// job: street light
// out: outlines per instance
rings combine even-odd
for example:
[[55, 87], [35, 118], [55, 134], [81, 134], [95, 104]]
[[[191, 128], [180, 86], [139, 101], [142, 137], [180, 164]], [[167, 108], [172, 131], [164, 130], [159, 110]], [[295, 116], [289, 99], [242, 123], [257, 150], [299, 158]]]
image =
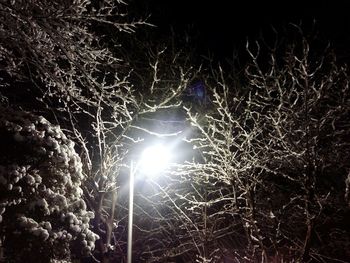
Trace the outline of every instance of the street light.
[[147, 175], [153, 175], [157, 174], [166, 168], [169, 163], [171, 156], [168, 148], [161, 144], [156, 144], [145, 149], [142, 153], [139, 161], [134, 164], [133, 159], [130, 164], [129, 185], [129, 202], [128, 227], [127, 262], [132, 263], [132, 236], [133, 220], [134, 186], [134, 182], [135, 174], [139, 169], [143, 173]]

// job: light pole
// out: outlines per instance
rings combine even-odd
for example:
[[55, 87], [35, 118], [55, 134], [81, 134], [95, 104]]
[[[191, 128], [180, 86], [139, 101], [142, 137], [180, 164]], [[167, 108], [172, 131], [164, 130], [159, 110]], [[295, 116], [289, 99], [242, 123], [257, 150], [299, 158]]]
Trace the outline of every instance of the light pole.
[[129, 184], [129, 195], [128, 222], [128, 226], [127, 253], [127, 261], [128, 263], [132, 263], [132, 237], [133, 217], [133, 208], [134, 188], [134, 165], [132, 160], [130, 164]]
[[134, 184], [135, 176], [136, 172], [140, 170], [143, 174], [148, 175], [154, 175], [159, 173], [166, 168], [169, 163], [171, 156], [168, 148], [160, 144], [156, 144], [145, 149], [142, 153], [141, 157], [138, 162], [134, 163], [132, 159], [130, 163], [129, 182], [129, 195], [128, 218], [128, 228], [127, 251], [127, 263], [132, 263], [132, 249], [133, 217], [134, 195]]

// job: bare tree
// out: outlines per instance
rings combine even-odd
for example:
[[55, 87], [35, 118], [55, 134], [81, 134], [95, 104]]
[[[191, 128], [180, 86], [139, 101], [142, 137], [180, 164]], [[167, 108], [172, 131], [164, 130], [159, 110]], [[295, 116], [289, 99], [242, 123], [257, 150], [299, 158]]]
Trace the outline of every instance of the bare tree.
[[346, 66], [338, 65], [334, 53], [328, 48], [322, 51], [311, 49], [312, 39], [308, 39], [299, 31], [291, 42], [277, 42], [273, 47], [267, 47], [258, 42], [246, 45], [251, 62], [246, 66], [245, 76], [240, 83], [228, 77], [223, 70], [211, 71], [205, 81], [208, 99], [205, 105], [184, 107], [191, 129], [187, 134], [187, 139], [197, 152], [193, 161], [180, 166], [171, 172], [166, 183], [159, 185], [165, 194], [159, 202], [152, 200], [159, 208], [163, 203], [164, 221], [158, 220], [159, 232], [149, 242], [157, 245], [148, 251], [156, 262], [177, 256], [193, 262], [222, 262], [225, 258], [237, 262], [245, 261], [250, 262], [286, 262], [344, 260], [348, 258], [349, 245], [348, 230], [343, 224], [348, 217], [349, 209], [344, 198], [348, 193], [349, 151], [349, 79]]
[[[276, 56], [277, 50], [273, 49], [269, 66], [264, 70], [258, 63], [260, 47], [258, 43], [256, 54], [248, 46], [248, 51], [252, 59], [252, 65], [247, 68], [247, 76], [256, 91], [250, 93], [248, 104], [256, 126], [260, 128], [261, 135], [254, 146], [262, 152], [260, 159], [266, 172], [261, 179], [263, 185], [272, 178], [273, 185], [267, 184], [261, 188], [263, 195], [256, 195], [255, 205], [262, 215], [260, 229], [265, 225], [264, 214], [274, 220], [276, 224], [275, 240], [271, 237], [267, 244], [280, 248], [278, 244], [289, 243], [295, 258], [305, 261], [312, 259], [322, 261], [322, 255], [326, 256], [347, 258], [317, 246], [319, 242], [326, 246], [332, 244], [327, 242], [326, 233], [321, 229], [326, 216], [325, 211], [331, 206], [344, 210], [345, 204], [343, 197], [345, 188], [344, 181], [349, 168], [348, 163], [341, 161], [349, 157], [349, 146], [347, 139], [349, 132], [348, 126], [349, 98], [349, 79], [346, 66], [338, 66], [333, 53], [327, 49], [323, 52], [311, 51], [309, 41], [306, 37], [300, 37], [300, 40], [287, 47], [283, 60]], [[262, 207], [267, 206], [261, 200], [267, 197], [273, 190], [283, 198], [270, 197], [271, 211], [266, 210], [262, 214]], [[344, 241], [343, 251], [347, 251], [349, 243]], [[276, 249], [276, 253], [283, 254]]]

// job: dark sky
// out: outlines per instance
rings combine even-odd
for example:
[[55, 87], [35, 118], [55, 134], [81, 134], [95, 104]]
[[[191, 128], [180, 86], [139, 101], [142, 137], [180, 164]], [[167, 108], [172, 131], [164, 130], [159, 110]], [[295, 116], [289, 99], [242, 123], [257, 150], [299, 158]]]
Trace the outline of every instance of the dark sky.
[[244, 44], [247, 38], [255, 39], [260, 32], [266, 33], [272, 25], [278, 28], [291, 22], [296, 23], [302, 21], [306, 25], [310, 25], [315, 18], [317, 24], [317, 28], [320, 32], [322, 37], [330, 41], [344, 52], [346, 51], [350, 43], [350, 3], [346, 0], [322, 0], [318, 1], [300, 0], [261, 1], [233, 0], [213, 0], [209, 1], [191, 0], [144, 0], [150, 6], [144, 11], [152, 14], [150, 21], [158, 26], [158, 31], [167, 34], [171, 25], [181, 33], [191, 25], [198, 33], [198, 43], [203, 52], [206, 48], [219, 56], [229, 56], [233, 47]]

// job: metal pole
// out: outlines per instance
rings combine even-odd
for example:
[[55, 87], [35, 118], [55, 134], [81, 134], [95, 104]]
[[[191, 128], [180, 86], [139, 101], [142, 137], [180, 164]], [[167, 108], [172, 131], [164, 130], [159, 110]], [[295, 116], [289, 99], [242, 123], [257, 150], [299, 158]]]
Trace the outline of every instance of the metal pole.
[[207, 188], [209, 177], [208, 179], [208, 175], [206, 175], [206, 179], [204, 187], [205, 187], [204, 192], [205, 190], [204, 196], [205, 200], [204, 213], [204, 249], [204, 254], [205, 262], [209, 261], [208, 252], [208, 239], [207, 222], [208, 218], [207, 211], [208, 195], [208, 191]]
[[133, 161], [131, 161], [130, 165], [129, 184], [129, 203], [128, 226], [127, 255], [127, 263], [132, 263], [132, 239], [133, 219], [133, 209], [134, 189], [134, 172]]

